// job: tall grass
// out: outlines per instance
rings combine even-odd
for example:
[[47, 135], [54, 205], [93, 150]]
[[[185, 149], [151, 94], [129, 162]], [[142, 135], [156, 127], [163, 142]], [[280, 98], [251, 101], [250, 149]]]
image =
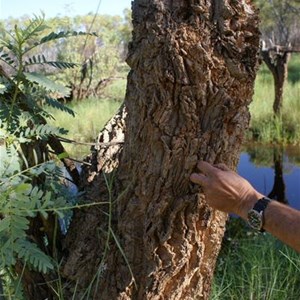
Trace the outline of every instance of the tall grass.
[[[52, 123], [68, 130], [67, 138], [77, 141], [77, 142], [94, 143], [100, 131], [106, 123], [117, 111], [121, 104], [124, 97], [126, 81], [125, 79], [121, 79], [114, 82], [103, 91], [103, 99], [87, 99], [69, 104], [68, 106], [74, 110], [75, 114], [75, 118], [70, 115], [67, 115], [63, 112], [50, 110], [55, 118]], [[90, 146], [86, 145], [70, 144], [65, 144], [64, 146], [70, 155], [75, 158], [81, 158], [90, 153]]]
[[274, 238], [270, 235], [266, 233], [262, 234], [254, 234], [248, 231], [239, 219], [234, 219], [229, 227], [229, 234], [227, 231], [227, 237], [224, 241], [224, 245], [218, 260], [213, 283], [212, 288], [211, 300], [250, 300], [254, 299], [275, 300], [300, 300], [300, 255]]
[[256, 80], [254, 98], [250, 106], [251, 119], [250, 128], [247, 135], [247, 139], [267, 143], [300, 144], [300, 71], [300, 55], [294, 55], [289, 62], [289, 75], [284, 87], [282, 116], [274, 118], [273, 112], [274, 90], [274, 85], [272, 76], [270, 72], [264, 64], [261, 67]]
[[[64, 128], [68, 130], [68, 134], [65, 137], [78, 142], [90, 143], [94, 143], [100, 131], [106, 123], [117, 111], [121, 104], [120, 102], [111, 100], [87, 99], [82, 101], [73, 103], [69, 106], [75, 111], [75, 118], [70, 115], [66, 115], [65, 112], [53, 112], [55, 120], [51, 121], [56, 125]], [[65, 143], [65, 148], [72, 157], [77, 158], [81, 158], [90, 153], [90, 145], [71, 144]]]

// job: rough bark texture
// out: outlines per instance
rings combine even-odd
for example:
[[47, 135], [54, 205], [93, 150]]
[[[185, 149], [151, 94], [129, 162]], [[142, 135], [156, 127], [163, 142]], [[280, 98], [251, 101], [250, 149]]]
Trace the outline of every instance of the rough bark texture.
[[288, 74], [288, 62], [291, 55], [289, 51], [281, 51], [277, 52], [272, 50], [266, 50], [262, 52], [262, 57], [264, 62], [265, 62], [272, 74], [274, 79], [275, 97], [274, 96], [273, 110], [275, 115], [279, 115], [281, 111], [283, 100], [283, 92], [284, 84], [287, 78]]
[[[256, 13], [248, 1], [231, 1], [135, 0], [133, 4], [133, 41], [130, 46], [128, 60], [131, 70], [129, 75], [125, 105], [127, 110], [125, 140], [122, 154], [115, 177], [113, 194], [114, 204], [111, 227], [121, 246], [132, 270], [131, 274], [122, 254], [115, 242], [111, 241], [105, 265], [99, 266], [103, 252], [106, 233], [101, 236], [101, 229], [107, 228], [107, 217], [98, 209], [90, 209], [76, 215], [65, 244], [68, 251], [64, 268], [64, 276], [78, 283], [82, 290], [89, 284], [97, 270], [102, 269], [98, 284], [94, 285], [92, 299], [208, 299], [214, 267], [224, 230], [226, 215], [208, 207], [199, 188], [190, 183], [189, 177], [200, 158], [213, 163], [224, 162], [235, 169], [243, 134], [249, 122], [248, 106], [252, 98], [259, 42]], [[88, 198], [104, 200], [110, 198], [103, 191], [99, 161], [93, 179], [86, 187]]]

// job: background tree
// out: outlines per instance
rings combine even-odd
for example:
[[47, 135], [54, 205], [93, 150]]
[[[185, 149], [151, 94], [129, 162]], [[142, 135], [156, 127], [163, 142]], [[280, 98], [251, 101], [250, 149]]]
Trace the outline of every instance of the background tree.
[[132, 39], [132, 29], [131, 14], [131, 10], [127, 9], [125, 9], [123, 13], [124, 15], [124, 21], [123, 26], [122, 26], [120, 31], [122, 38], [124, 50], [124, 59], [126, 58], [128, 51], [128, 47], [129, 43]]
[[76, 39], [76, 43], [70, 43], [70, 41], [61, 44], [57, 54], [60, 59], [69, 59], [80, 62], [81, 68], [63, 75], [64, 81], [67, 75], [72, 89], [74, 98], [80, 100], [93, 96], [98, 96], [102, 87], [115, 77], [119, 68], [123, 49], [121, 37], [119, 33], [122, 25], [122, 18], [118, 16], [97, 16], [96, 18], [92, 15], [86, 16], [78, 16], [72, 22], [70, 30], [79, 30], [89, 32], [94, 32], [98, 35], [96, 39], [84, 38]]
[[258, 21], [257, 15], [249, 1], [156, 1], [134, 0], [133, 5], [133, 40], [130, 45], [127, 61], [130, 67], [125, 104], [126, 109], [119, 112], [100, 135], [90, 161], [92, 166], [84, 172], [86, 179], [84, 183], [86, 201], [108, 201], [107, 208], [81, 210], [76, 212], [64, 244], [67, 255], [62, 266], [64, 279], [74, 282], [78, 296], [89, 299], [208, 299], [211, 281], [224, 230], [226, 215], [208, 207], [201, 191], [190, 183], [189, 177], [199, 158], [214, 163], [225, 162], [234, 169], [238, 159], [239, 147], [249, 120], [248, 106], [251, 101], [256, 70], [257, 53], [259, 44]]
[[[62, 41], [54, 47], [54, 43], [44, 44], [39, 50], [49, 59], [56, 61], [74, 61], [82, 67], [63, 73], [53, 69], [50, 65], [44, 65], [44, 68], [37, 67], [35, 68], [62, 84], [71, 88], [72, 92], [70, 96], [65, 98], [66, 101], [73, 99], [81, 100], [90, 97], [100, 97], [104, 87], [120, 76], [124, 76], [128, 69], [124, 62], [124, 58], [126, 54], [131, 32], [131, 26], [129, 22], [130, 16], [130, 11], [124, 10], [124, 17], [107, 15], [103, 16], [90, 14], [84, 16], [68, 17], [58, 17], [45, 20], [46, 27], [45, 34], [52, 32], [50, 31], [59, 32], [87, 32], [96, 33], [97, 37], [77, 36], [67, 41]], [[12, 18], [3, 21], [0, 25], [8, 30], [16, 24], [21, 27], [26, 26], [27, 18], [24, 17], [18, 20]], [[5, 38], [5, 30], [0, 32], [0, 37]], [[33, 43], [38, 41], [38, 36], [37, 39], [30, 41]], [[34, 55], [38, 53], [38, 50], [33, 50]], [[11, 74], [9, 68], [6, 73]]]
[[282, 1], [278, 0], [269, 0], [267, 1], [257, 0], [255, 1], [260, 10], [261, 23], [262, 41], [262, 58], [270, 70], [274, 78], [275, 96], [273, 106], [274, 115], [280, 115], [283, 99], [283, 87], [288, 74], [288, 64], [291, 52], [300, 52], [300, 40], [299, 21], [300, 5], [299, 1], [294, 1], [286, 0]]

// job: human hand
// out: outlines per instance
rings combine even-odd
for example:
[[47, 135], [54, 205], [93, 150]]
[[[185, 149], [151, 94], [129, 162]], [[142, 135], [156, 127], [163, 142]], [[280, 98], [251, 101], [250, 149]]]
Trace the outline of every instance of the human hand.
[[212, 165], [204, 161], [200, 161], [197, 166], [201, 173], [193, 173], [190, 177], [191, 181], [202, 186], [208, 204], [214, 208], [226, 212], [234, 213], [246, 219], [248, 211], [252, 208], [257, 200], [263, 197], [263, 195], [256, 191], [249, 182], [231, 170], [225, 164]]

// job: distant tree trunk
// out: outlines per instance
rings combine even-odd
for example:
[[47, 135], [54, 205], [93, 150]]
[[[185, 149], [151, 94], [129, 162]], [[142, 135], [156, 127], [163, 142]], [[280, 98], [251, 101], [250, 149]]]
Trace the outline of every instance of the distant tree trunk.
[[[86, 200], [111, 203], [76, 212], [64, 245], [66, 252], [63, 268], [63, 276], [76, 284], [77, 298], [90, 299], [208, 299], [215, 264], [224, 231], [226, 215], [207, 206], [201, 190], [190, 182], [189, 177], [199, 158], [213, 163], [225, 162], [233, 169], [237, 164], [241, 142], [249, 121], [248, 107], [252, 97], [259, 43], [258, 22], [257, 15], [249, 1], [176, 1], [134, 0], [133, 5], [133, 40], [129, 49], [128, 63], [131, 68], [129, 75], [125, 102], [126, 110], [121, 111], [99, 136], [99, 145], [91, 159], [92, 167], [86, 171], [85, 184]], [[104, 157], [108, 157], [110, 164], [106, 169]], [[126, 124], [124, 146], [120, 148], [123, 139]], [[73, 290], [69, 289], [68, 298], [72, 297]], [[122, 116], [127, 113], [125, 124]]]
[[286, 51], [282, 51], [276, 52], [273, 50], [262, 50], [262, 56], [263, 60], [266, 64], [273, 76], [274, 80], [275, 96], [273, 106], [274, 115], [279, 116], [281, 112], [283, 99], [283, 92], [284, 84], [287, 78], [288, 74], [288, 63], [290, 56], [290, 52]]

